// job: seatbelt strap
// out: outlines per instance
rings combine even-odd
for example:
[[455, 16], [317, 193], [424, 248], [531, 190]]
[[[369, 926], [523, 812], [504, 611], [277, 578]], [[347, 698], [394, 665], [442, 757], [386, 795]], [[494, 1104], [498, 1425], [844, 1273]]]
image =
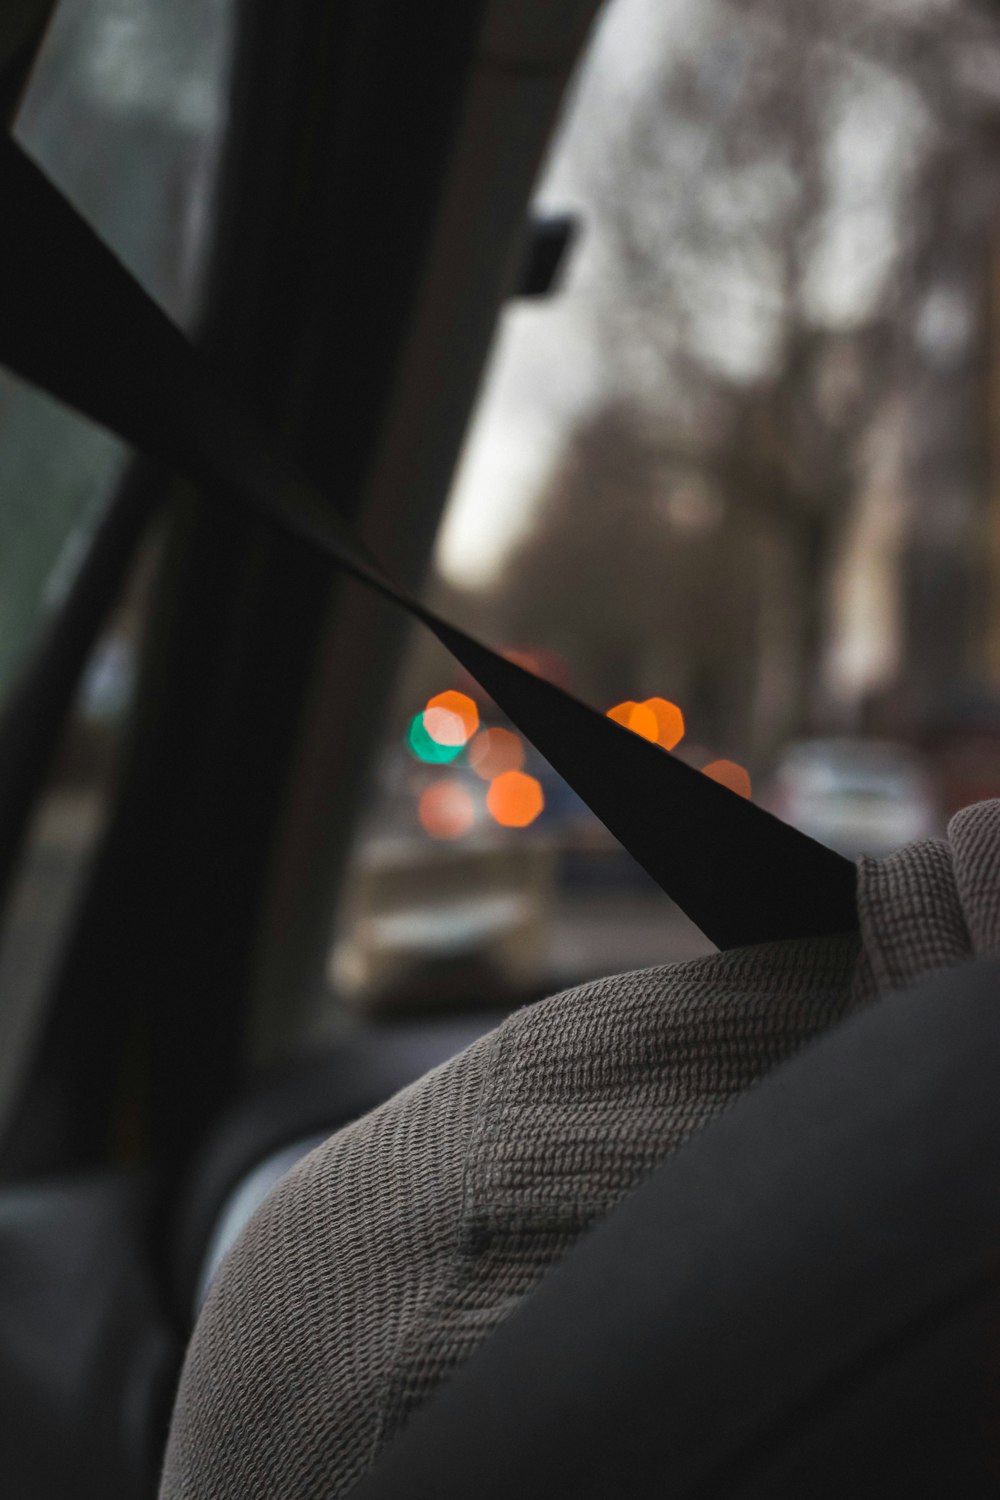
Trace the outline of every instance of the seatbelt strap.
[[391, 581], [338, 515], [334, 500], [309, 483], [246, 415], [215, 372], [15, 142], [6, 138], [0, 146], [0, 201], [4, 206], [4, 233], [0, 240], [0, 362], [221, 499], [248, 507], [314, 546], [333, 562], [425, 624], [465, 667], [622, 844], [714, 943], [723, 948], [849, 930], [856, 926], [854, 867], [850, 862], [457, 629]]
[[[782, 1067], [674, 1155], [575, 1246], [522, 1305], [411, 1419], [352, 1493], [352, 1500], [609, 1500], [727, 1494], [726, 1484], [838, 1389], [884, 1359], [901, 1338], [994, 1276], [1000, 1244], [1000, 963], [992, 958], [947, 971], [850, 1018]], [[869, 1494], [859, 1475], [848, 1491]]]

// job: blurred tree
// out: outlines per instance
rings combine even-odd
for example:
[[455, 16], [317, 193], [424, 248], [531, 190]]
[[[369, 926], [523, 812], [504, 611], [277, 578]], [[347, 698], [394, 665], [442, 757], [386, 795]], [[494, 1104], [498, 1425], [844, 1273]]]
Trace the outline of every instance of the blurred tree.
[[900, 6], [889, 0], [848, 0], [834, 9], [816, 0], [674, 0], [656, 12], [627, 0], [634, 20], [645, 9], [649, 47], [582, 80], [568, 151], [591, 206], [590, 242], [568, 290], [586, 300], [603, 365], [606, 397], [582, 416], [542, 494], [536, 528], [511, 558], [495, 595], [510, 629], [566, 651], [596, 698], [676, 689], [713, 739], [766, 757], [785, 737], [832, 723], [831, 641], [848, 594], [834, 586], [857, 507], [883, 503], [868, 481], [871, 443], [887, 428], [886, 411], [901, 411], [906, 432], [899, 659], [884, 658], [885, 685], [912, 703], [934, 700], [958, 664], [975, 671], [978, 620], [968, 601], [984, 588], [981, 541], [989, 493], [982, 302], [998, 194], [997, 106], [1000, 102], [1000, 17], [969, 0]]
[[682, 454], [666, 453], [628, 405], [600, 407], [579, 425], [551, 477], [540, 508], [538, 526], [508, 560], [495, 596], [503, 601], [504, 634], [526, 644], [543, 643], [571, 663], [577, 692], [602, 709], [624, 699], [658, 694], [679, 700], [700, 738], [725, 739], [734, 707], [750, 700], [756, 627], [753, 575], [735, 533], [746, 531], [742, 514], [729, 517], [723, 527], [723, 502], [701, 471]]

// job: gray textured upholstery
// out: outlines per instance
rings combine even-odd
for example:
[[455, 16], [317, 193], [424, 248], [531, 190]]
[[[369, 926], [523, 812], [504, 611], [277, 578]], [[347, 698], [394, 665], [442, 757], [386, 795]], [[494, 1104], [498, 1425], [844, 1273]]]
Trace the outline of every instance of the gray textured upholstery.
[[272, 1192], [235, 1245], [208, 1295], [185, 1365], [167, 1453], [161, 1500], [329, 1500], [347, 1492], [407, 1415], [518, 1305], [581, 1232], [687, 1138], [769, 1070], [853, 1008], [909, 979], [997, 945], [998, 909], [996, 873], [1000, 804], [990, 802], [959, 816], [945, 841], [918, 844], [884, 862], [861, 861], [861, 936], [763, 946], [598, 981], [526, 1008], [472, 1047], [311, 1153]]

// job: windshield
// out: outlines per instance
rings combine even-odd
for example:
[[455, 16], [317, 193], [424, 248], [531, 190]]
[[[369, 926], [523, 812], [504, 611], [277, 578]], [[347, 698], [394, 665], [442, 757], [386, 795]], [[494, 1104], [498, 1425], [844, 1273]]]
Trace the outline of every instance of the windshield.
[[[613, 0], [595, 30], [537, 190], [536, 212], [574, 215], [579, 228], [560, 289], [547, 299], [508, 302], [441, 528], [427, 596], [458, 622], [839, 849], [877, 854], [940, 829], [953, 807], [1000, 789], [1000, 614], [997, 583], [996, 252], [1000, 22], [974, 4], [857, 0], [832, 8], [805, 0]], [[393, 1008], [531, 994], [601, 972], [687, 956], [707, 945], [435, 644], [416, 634], [376, 770], [377, 802], [361, 837], [328, 972], [335, 1001]]]

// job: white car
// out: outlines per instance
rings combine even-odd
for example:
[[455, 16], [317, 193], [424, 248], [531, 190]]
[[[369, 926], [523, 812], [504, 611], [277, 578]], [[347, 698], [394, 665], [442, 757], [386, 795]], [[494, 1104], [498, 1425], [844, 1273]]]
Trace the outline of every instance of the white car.
[[932, 836], [940, 831], [940, 821], [930, 780], [914, 750], [895, 742], [846, 738], [799, 741], [790, 746], [781, 758], [765, 798], [765, 804], [784, 821], [853, 859], [863, 854], [883, 856], [913, 839]]

